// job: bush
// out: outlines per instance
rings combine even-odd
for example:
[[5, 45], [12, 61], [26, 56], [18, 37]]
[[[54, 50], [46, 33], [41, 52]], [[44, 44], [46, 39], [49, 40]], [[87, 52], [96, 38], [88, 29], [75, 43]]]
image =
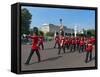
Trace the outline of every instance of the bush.
[[54, 33], [52, 32], [48, 32], [47, 31], [46, 36], [50, 36], [53, 37], [54, 35]]

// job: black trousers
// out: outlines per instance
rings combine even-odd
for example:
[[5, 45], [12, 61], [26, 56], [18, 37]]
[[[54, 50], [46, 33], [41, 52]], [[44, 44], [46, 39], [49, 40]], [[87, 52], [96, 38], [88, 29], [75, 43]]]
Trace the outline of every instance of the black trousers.
[[79, 44], [76, 44], [76, 49], [79, 50]]
[[25, 64], [29, 64], [29, 63], [34, 52], [36, 52], [36, 53], [38, 57], [38, 62], [42, 61], [40, 59], [40, 54], [37, 48], [35, 51], [35, 49], [31, 49], [30, 55], [29, 56]]
[[86, 56], [85, 62], [86, 61], [87, 63], [88, 59], [91, 60], [92, 60], [92, 50], [89, 51], [87, 51]]
[[65, 44], [65, 46], [68, 50], [69, 48], [69, 44]]
[[65, 52], [65, 44], [64, 46], [60, 47], [62, 46], [59, 46], [58, 54], [62, 53], [61, 52], [61, 49], [63, 49], [64, 54]]
[[42, 49], [43, 50], [44, 50], [44, 46], [42, 42], [42, 45], [40, 42], [39, 44], [39, 48], [41, 45]]
[[83, 52], [84, 48], [84, 45], [80, 45], [82, 46], [79, 46], [79, 52]]
[[55, 42], [55, 43], [54, 47], [55, 49], [57, 44], [59, 49], [59, 43]]
[[75, 51], [75, 44], [72, 44], [70, 48], [70, 52], [72, 52], [72, 50]]

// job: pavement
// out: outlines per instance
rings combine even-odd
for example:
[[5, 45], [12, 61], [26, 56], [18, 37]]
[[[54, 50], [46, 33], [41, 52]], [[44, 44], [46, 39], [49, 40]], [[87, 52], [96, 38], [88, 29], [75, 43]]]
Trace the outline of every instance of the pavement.
[[93, 48], [93, 52], [92, 57], [93, 57], [92, 61], [91, 61], [87, 63], [85, 63], [86, 52], [79, 53], [78, 51], [72, 52], [68, 52], [70, 51], [66, 49], [66, 53], [63, 53], [63, 50], [62, 50], [60, 55], [58, 55], [58, 50], [57, 48], [53, 48], [54, 46], [54, 41], [50, 41], [48, 42], [44, 42], [44, 50], [40, 49], [41, 60], [42, 61], [38, 63], [38, 61], [36, 53], [34, 53], [30, 61], [29, 65], [25, 65], [25, 61], [26, 61], [29, 55], [31, 49], [31, 45], [21, 45], [21, 69], [22, 71], [29, 70], [37, 70], [50, 69], [54, 69], [65, 68], [69, 68], [84, 67], [90, 67], [95, 66], [95, 47]]

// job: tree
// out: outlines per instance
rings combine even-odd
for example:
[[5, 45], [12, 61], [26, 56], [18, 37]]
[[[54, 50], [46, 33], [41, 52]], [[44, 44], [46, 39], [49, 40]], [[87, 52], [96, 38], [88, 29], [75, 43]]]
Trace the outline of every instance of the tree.
[[25, 8], [24, 8], [22, 9], [21, 10], [21, 34], [29, 34], [29, 29], [31, 21], [32, 16], [30, 12]]
[[40, 35], [44, 36], [44, 32], [40, 30], [39, 31], [39, 35]]
[[93, 29], [88, 29], [87, 32], [87, 36], [95, 36], [95, 30]]

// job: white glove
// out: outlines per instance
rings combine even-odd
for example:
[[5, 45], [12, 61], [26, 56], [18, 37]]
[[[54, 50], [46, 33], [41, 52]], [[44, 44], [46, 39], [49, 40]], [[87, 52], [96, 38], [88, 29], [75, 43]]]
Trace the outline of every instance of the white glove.
[[27, 35], [25, 34], [23, 34], [23, 36], [25, 39]]

